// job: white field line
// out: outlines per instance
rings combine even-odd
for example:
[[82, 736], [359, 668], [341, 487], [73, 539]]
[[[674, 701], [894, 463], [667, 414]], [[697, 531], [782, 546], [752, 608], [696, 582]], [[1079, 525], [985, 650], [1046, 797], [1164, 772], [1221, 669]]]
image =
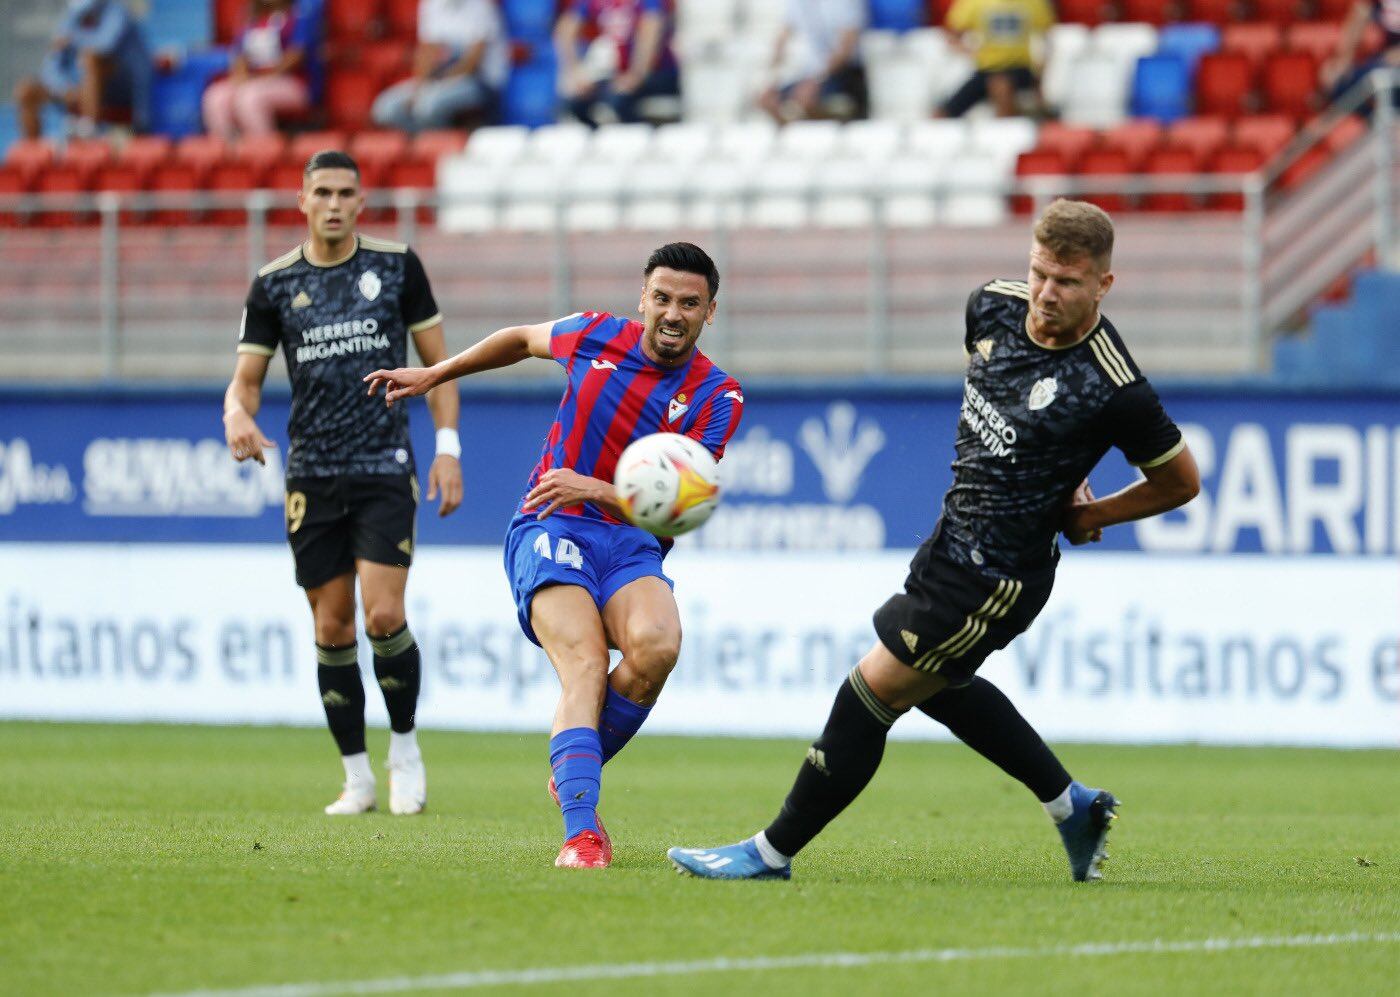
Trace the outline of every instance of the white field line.
[[1383, 933], [1314, 934], [1266, 937], [1212, 938], [1191, 940], [1088, 943], [1062, 946], [925, 949], [896, 952], [844, 952], [781, 956], [567, 966], [529, 969], [471, 971], [434, 975], [394, 977], [356, 981], [298, 983], [220, 990], [191, 991], [169, 997], [323, 997], [327, 995], [397, 993], [433, 989], [444, 990], [654, 977], [688, 976], [702, 973], [756, 972], [818, 968], [842, 969], [884, 965], [1062, 957], [1095, 957], [1140, 954], [1216, 953], [1220, 952], [1400, 943], [1400, 932]]

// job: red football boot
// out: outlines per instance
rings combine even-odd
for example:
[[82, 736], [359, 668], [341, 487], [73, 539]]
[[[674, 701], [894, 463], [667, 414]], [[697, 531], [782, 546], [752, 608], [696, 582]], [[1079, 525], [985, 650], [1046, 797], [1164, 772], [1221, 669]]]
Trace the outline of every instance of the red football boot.
[[[610, 864], [613, 856], [612, 844], [600, 814], [595, 812], [596, 820], [606, 859], [606, 864]], [[560, 800], [554, 778], [551, 774], [547, 784], [547, 790], [556, 807], [560, 805]]]
[[607, 868], [610, 864], [611, 856], [605, 845], [604, 839], [596, 832], [587, 828], [565, 842], [555, 862], [556, 867], [589, 869], [594, 868]]

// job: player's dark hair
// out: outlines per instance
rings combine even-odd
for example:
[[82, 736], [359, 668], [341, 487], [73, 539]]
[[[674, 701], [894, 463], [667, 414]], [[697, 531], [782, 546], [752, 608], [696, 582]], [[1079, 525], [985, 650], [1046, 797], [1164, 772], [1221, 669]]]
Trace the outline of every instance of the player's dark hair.
[[1114, 226], [1107, 213], [1094, 204], [1060, 198], [1047, 207], [1035, 225], [1033, 238], [1058, 260], [1065, 261], [1088, 255], [1104, 272], [1110, 267], [1114, 238]]
[[304, 177], [310, 177], [314, 171], [321, 169], [347, 169], [355, 173], [356, 177], [360, 179], [360, 172], [357, 162], [348, 154], [339, 150], [323, 150], [317, 152], [310, 157], [304, 169]]
[[716, 297], [720, 281], [719, 272], [713, 260], [703, 249], [691, 243], [685, 242], [677, 242], [664, 245], [654, 250], [648, 259], [644, 269], [644, 279], [649, 278], [653, 271], [660, 267], [700, 275], [706, 279], [711, 300]]

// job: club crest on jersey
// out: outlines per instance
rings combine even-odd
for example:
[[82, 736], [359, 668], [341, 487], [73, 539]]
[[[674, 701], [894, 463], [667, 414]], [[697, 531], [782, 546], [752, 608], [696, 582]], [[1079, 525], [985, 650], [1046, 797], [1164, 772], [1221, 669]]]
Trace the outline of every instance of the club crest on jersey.
[[668, 405], [667, 422], [674, 422], [688, 410], [687, 396], [683, 393], [672, 398]]
[[363, 273], [358, 282], [358, 289], [367, 300], [374, 301], [379, 295], [382, 289], [381, 280], [375, 272], [371, 270]]
[[1036, 411], [1046, 408], [1055, 399], [1058, 388], [1056, 379], [1051, 377], [1041, 379], [1034, 384], [1029, 394], [1027, 406], [1030, 411]]
[[993, 340], [989, 339], [984, 339], [976, 342], [975, 347], [977, 351], [981, 356], [984, 361], [989, 361], [993, 346]]
[[297, 310], [312, 306], [312, 300], [303, 289], [296, 294], [291, 303], [292, 309]]

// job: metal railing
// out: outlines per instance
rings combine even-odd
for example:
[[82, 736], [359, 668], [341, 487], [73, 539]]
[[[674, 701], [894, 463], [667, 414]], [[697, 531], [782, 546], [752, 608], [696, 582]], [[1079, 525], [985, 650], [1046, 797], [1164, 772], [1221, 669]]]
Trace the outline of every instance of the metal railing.
[[[1030, 177], [972, 188], [930, 184], [920, 192], [864, 191], [867, 219], [839, 227], [746, 225], [770, 193], [745, 185], [720, 198], [677, 203], [676, 224], [590, 230], [577, 226], [576, 202], [561, 194], [540, 198], [545, 220], [533, 230], [446, 231], [438, 222], [464, 206], [503, 207], [487, 198], [410, 190], [371, 192], [363, 228], [413, 243], [423, 257], [448, 320], [449, 340], [456, 347], [500, 326], [594, 307], [627, 313], [636, 307], [640, 262], [658, 241], [685, 236], [708, 246], [724, 273], [719, 320], [707, 334], [707, 349], [740, 374], [954, 373], [961, 369], [961, 314], [968, 291], [990, 277], [1016, 275], [1024, 270], [1029, 218], [1024, 213], [990, 225], [916, 225], [905, 214], [911, 193], [944, 218], [976, 202], [1039, 207], [1055, 196], [1236, 198], [1241, 210], [1177, 214], [1130, 210], [1117, 214], [1116, 284], [1107, 309], [1145, 367], [1169, 374], [1240, 374], [1266, 369], [1271, 336], [1371, 251], [1393, 265], [1397, 261], [1397, 121], [1390, 101], [1373, 97], [1397, 80], [1393, 71], [1366, 80], [1261, 171], [1241, 176]], [[305, 236], [289, 193], [259, 191], [0, 196], [0, 216], [35, 223], [0, 230], [0, 377], [84, 381], [121, 378], [220, 379], [227, 375], [239, 313], [252, 271]], [[1290, 190], [1282, 182], [1289, 169], [1325, 140], [1337, 120], [1373, 103], [1367, 137], [1341, 150], [1307, 181]], [[639, 197], [625, 190], [616, 199], [617, 218], [628, 218]], [[818, 203], [814, 189], [782, 194], [810, 210]], [[46, 218], [71, 221], [74, 214], [97, 227], [46, 226]]]

